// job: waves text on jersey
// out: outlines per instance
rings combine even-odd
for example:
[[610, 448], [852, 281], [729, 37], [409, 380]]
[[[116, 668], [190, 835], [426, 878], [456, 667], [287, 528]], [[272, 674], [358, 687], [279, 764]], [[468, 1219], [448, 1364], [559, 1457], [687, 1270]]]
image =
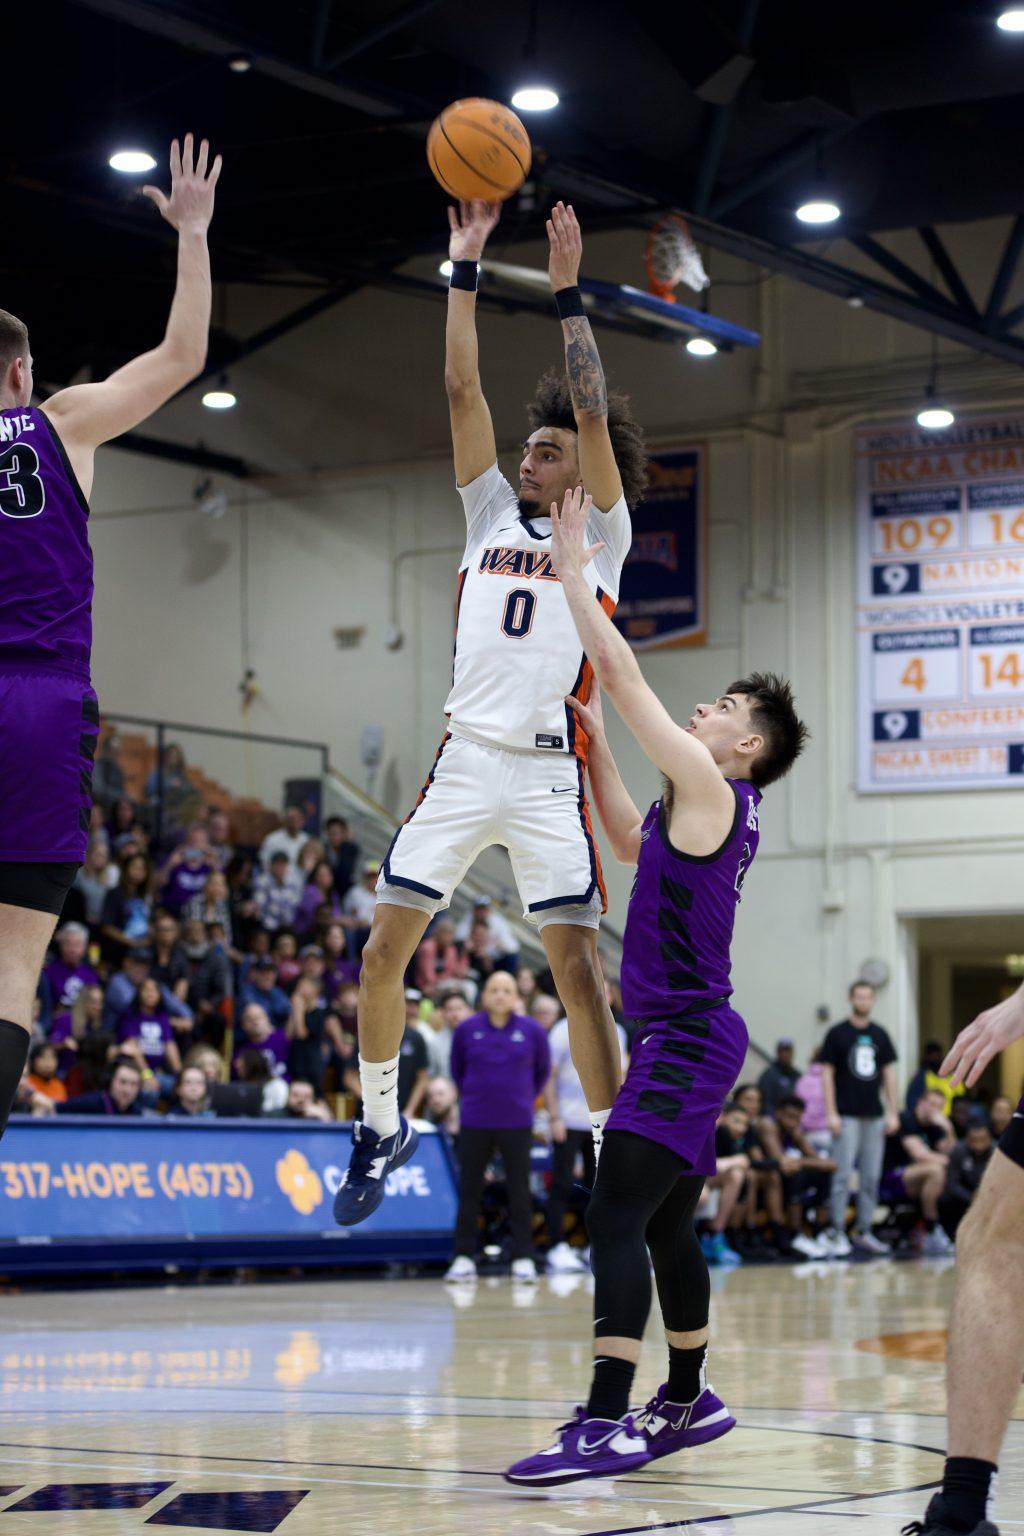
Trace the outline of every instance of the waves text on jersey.
[[483, 550], [478, 570], [482, 574], [491, 574], [557, 582], [561, 580], [553, 569], [550, 554], [505, 546], [496, 546]]

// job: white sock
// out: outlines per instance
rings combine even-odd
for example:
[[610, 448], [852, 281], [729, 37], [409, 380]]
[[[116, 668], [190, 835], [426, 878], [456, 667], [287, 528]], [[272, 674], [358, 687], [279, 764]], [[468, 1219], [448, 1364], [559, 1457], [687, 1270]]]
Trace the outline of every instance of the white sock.
[[603, 1142], [603, 1136], [605, 1125], [611, 1113], [611, 1108], [600, 1111], [589, 1111], [589, 1119], [594, 1143], [595, 1159], [599, 1158]]
[[365, 1125], [383, 1138], [390, 1136], [399, 1130], [398, 1082], [399, 1055], [381, 1062], [369, 1062], [360, 1055], [358, 1060], [363, 1097], [363, 1116]]

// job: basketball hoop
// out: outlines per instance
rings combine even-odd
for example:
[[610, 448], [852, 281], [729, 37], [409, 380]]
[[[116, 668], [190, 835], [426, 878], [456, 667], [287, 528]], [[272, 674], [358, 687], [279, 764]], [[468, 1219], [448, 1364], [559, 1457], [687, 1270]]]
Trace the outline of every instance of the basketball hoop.
[[645, 261], [650, 292], [669, 302], [676, 302], [674, 289], [682, 282], [698, 293], [711, 286], [699, 250], [691, 236], [686, 221], [674, 213], [659, 220], [650, 231], [645, 249]]

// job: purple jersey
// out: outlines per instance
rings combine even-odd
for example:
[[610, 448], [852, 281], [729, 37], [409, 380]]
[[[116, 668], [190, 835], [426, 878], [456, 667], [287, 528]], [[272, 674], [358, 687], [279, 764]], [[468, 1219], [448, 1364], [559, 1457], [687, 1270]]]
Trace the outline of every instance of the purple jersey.
[[622, 1005], [629, 1019], [670, 1019], [694, 1003], [709, 1007], [731, 996], [731, 940], [743, 879], [756, 853], [759, 839], [758, 810], [762, 794], [746, 781], [728, 780], [735, 796], [735, 815], [728, 835], [717, 853], [703, 857], [684, 854], [671, 846], [663, 801], [659, 800], [650, 809], [643, 824], [639, 860], [628, 910], [621, 970]]
[[56, 431], [40, 408], [22, 407], [0, 411], [0, 667], [44, 663], [88, 681], [92, 633], [93, 562], [87, 534], [88, 506]]

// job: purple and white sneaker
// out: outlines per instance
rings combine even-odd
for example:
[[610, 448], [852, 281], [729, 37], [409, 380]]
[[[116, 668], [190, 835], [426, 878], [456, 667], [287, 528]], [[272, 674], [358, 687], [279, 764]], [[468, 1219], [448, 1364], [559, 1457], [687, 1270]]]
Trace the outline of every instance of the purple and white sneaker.
[[667, 1384], [663, 1384], [653, 1398], [648, 1402], [639, 1418], [652, 1460], [715, 1440], [734, 1428], [737, 1421], [711, 1387], [706, 1387], [691, 1404], [674, 1404], [665, 1396]]
[[588, 1418], [584, 1407], [578, 1407], [573, 1418], [558, 1429], [556, 1442], [547, 1449], [513, 1464], [504, 1474], [506, 1481], [519, 1486], [552, 1486], [589, 1478], [617, 1477], [644, 1466], [652, 1457], [646, 1440], [629, 1415], [620, 1420]]

